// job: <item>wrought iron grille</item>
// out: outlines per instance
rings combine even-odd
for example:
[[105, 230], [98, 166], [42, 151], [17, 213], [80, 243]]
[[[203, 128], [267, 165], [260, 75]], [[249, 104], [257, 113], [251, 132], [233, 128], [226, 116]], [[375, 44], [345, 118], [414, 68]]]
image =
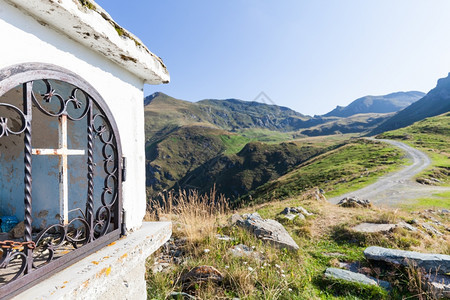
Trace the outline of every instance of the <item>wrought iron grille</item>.
[[[30, 63], [14, 66], [0, 71], [0, 152], [0, 167], [3, 160], [22, 156], [21, 171], [10, 176], [23, 178], [22, 200], [17, 201], [17, 193], [10, 199], [0, 199], [16, 207], [21, 203], [23, 211], [15, 214], [23, 217], [23, 234], [14, 240], [9, 236], [0, 241], [1, 256], [0, 263], [0, 298], [12, 296], [31, 286], [104, 246], [120, 236], [122, 223], [121, 185], [122, 179], [122, 161], [120, 141], [116, 124], [105, 102], [92, 86], [74, 73], [56, 66]], [[58, 157], [56, 176], [59, 191], [47, 197], [41, 197], [44, 204], [51, 200], [51, 206], [59, 208], [57, 219], [48, 217], [39, 224], [33, 223], [33, 218], [41, 218], [39, 204], [33, 202], [33, 189], [44, 193], [50, 190], [51, 183], [32, 175], [33, 159], [49, 161], [52, 159], [43, 157]], [[84, 178], [74, 193], [71, 189], [72, 172], [84, 173]], [[56, 136], [58, 141], [57, 147], [38, 148], [34, 145]], [[14, 149], [22, 148], [21, 152], [8, 154], [7, 139], [13, 139]], [[76, 134], [79, 138], [72, 140], [70, 134]], [[43, 123], [49, 131], [42, 132]], [[5, 213], [0, 206], [0, 216]], [[18, 147], [17, 139], [22, 141]], [[0, 177], [0, 182], [7, 180]], [[51, 162], [47, 168], [52, 168]], [[77, 147], [82, 149], [68, 149]]]

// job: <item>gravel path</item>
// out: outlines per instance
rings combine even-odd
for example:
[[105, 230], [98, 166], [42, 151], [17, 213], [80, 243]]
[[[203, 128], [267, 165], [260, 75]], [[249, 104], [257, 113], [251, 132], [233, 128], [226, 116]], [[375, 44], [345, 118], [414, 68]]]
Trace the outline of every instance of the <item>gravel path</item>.
[[414, 176], [422, 171], [431, 164], [430, 158], [423, 152], [411, 147], [404, 143], [397, 141], [381, 139], [380, 141], [385, 142], [402, 149], [407, 157], [413, 163], [400, 170], [383, 176], [376, 182], [359, 190], [329, 199], [330, 202], [335, 204], [345, 197], [355, 196], [361, 199], [369, 199], [373, 204], [381, 206], [397, 206], [410, 200], [431, 196], [432, 193], [450, 191], [450, 187], [432, 186], [424, 185], [420, 184], [413, 180]]

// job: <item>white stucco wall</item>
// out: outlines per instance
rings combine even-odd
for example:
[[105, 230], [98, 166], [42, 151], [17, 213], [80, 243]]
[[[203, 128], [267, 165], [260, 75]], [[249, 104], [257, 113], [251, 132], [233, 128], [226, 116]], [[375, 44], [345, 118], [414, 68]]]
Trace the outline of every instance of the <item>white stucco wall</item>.
[[104, 57], [46, 26], [42, 25], [33, 18], [23, 13], [18, 9], [0, 0], [0, 31], [1, 35], [0, 60], [0, 69], [17, 64], [29, 62], [50, 63], [67, 69], [77, 74], [93, 85], [106, 102], [114, 116], [118, 127], [122, 145], [123, 156], [127, 157], [127, 181], [123, 183], [123, 206], [126, 211], [126, 224], [128, 230], [137, 228], [141, 225], [145, 210], [145, 148], [143, 97], [143, 80], [128, 72]]

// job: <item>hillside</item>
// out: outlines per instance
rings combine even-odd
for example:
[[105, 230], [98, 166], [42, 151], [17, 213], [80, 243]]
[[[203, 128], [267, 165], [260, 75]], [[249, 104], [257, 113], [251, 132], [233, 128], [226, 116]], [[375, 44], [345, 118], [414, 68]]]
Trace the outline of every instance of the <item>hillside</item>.
[[426, 94], [416, 91], [411, 91], [407, 92], [399, 92], [381, 96], [366, 96], [355, 100], [347, 106], [338, 106], [333, 110], [322, 116], [327, 117], [347, 117], [358, 114], [369, 113], [390, 113], [400, 111], [423, 97]]
[[187, 126], [175, 129], [160, 141], [152, 144], [147, 144], [146, 153], [147, 184], [151, 196], [165, 189], [193, 189], [203, 192], [208, 192], [215, 185], [218, 191], [230, 199], [234, 199], [270, 180], [275, 179], [287, 172], [289, 169], [323, 151], [325, 147], [292, 142], [286, 143], [267, 144], [259, 142], [251, 142], [248, 138], [218, 129], [203, 127]]
[[381, 175], [392, 170], [402, 164], [402, 153], [398, 148], [391, 147], [379, 142], [375, 142], [363, 139], [351, 139], [344, 145], [308, 160], [283, 176], [267, 183], [250, 192], [247, 196], [238, 199], [238, 201], [247, 204], [251, 203], [254, 204], [268, 202], [275, 200], [280, 200], [297, 196], [306, 191], [314, 187], [318, 187], [323, 189], [327, 198], [349, 190], [354, 190]]
[[256, 102], [233, 99], [219, 100], [202, 100], [195, 103], [177, 99], [161, 93], [155, 93], [144, 98], [146, 125], [146, 141], [154, 142], [163, 137], [176, 127], [189, 125], [216, 128], [243, 134], [249, 130], [262, 130], [286, 133], [292, 132], [296, 135], [311, 135], [311, 136], [332, 134], [336, 131], [343, 133], [362, 133], [370, 131], [390, 116], [389, 114], [375, 113], [361, 113], [350, 117], [322, 116], [307, 116], [285, 107]]
[[427, 118], [406, 127], [392, 131], [385, 132], [377, 136], [377, 138], [397, 139], [410, 144], [413, 146], [425, 151], [433, 158], [433, 168], [427, 171], [421, 176], [417, 178], [417, 181], [429, 184], [450, 184], [450, 153], [449, 149], [450, 141], [450, 113], [447, 112], [441, 115]]
[[300, 133], [307, 136], [319, 136], [336, 134], [357, 133], [363, 133], [368, 132], [373, 129], [381, 123], [387, 119], [392, 117], [393, 113], [364, 113], [360, 114], [356, 114], [345, 118], [333, 117], [329, 117], [327, 122], [325, 123], [310, 127], [305, 129], [299, 130]]
[[439, 79], [435, 88], [426, 94], [423, 98], [404, 109], [374, 129], [371, 133], [373, 135], [383, 132], [400, 128], [410, 125], [417, 121], [419, 121], [428, 117], [435, 116], [450, 111], [450, 74], [445, 78]]

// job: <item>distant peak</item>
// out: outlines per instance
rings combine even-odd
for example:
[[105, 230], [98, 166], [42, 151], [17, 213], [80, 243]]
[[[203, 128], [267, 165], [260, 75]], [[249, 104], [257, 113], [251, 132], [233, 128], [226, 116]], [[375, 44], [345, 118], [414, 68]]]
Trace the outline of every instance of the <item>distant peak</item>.
[[167, 97], [169, 96], [161, 92], [154, 92], [154, 93], [150, 95], [145, 97], [144, 100], [144, 106], [149, 105], [152, 101], [154, 99], [157, 97]]

